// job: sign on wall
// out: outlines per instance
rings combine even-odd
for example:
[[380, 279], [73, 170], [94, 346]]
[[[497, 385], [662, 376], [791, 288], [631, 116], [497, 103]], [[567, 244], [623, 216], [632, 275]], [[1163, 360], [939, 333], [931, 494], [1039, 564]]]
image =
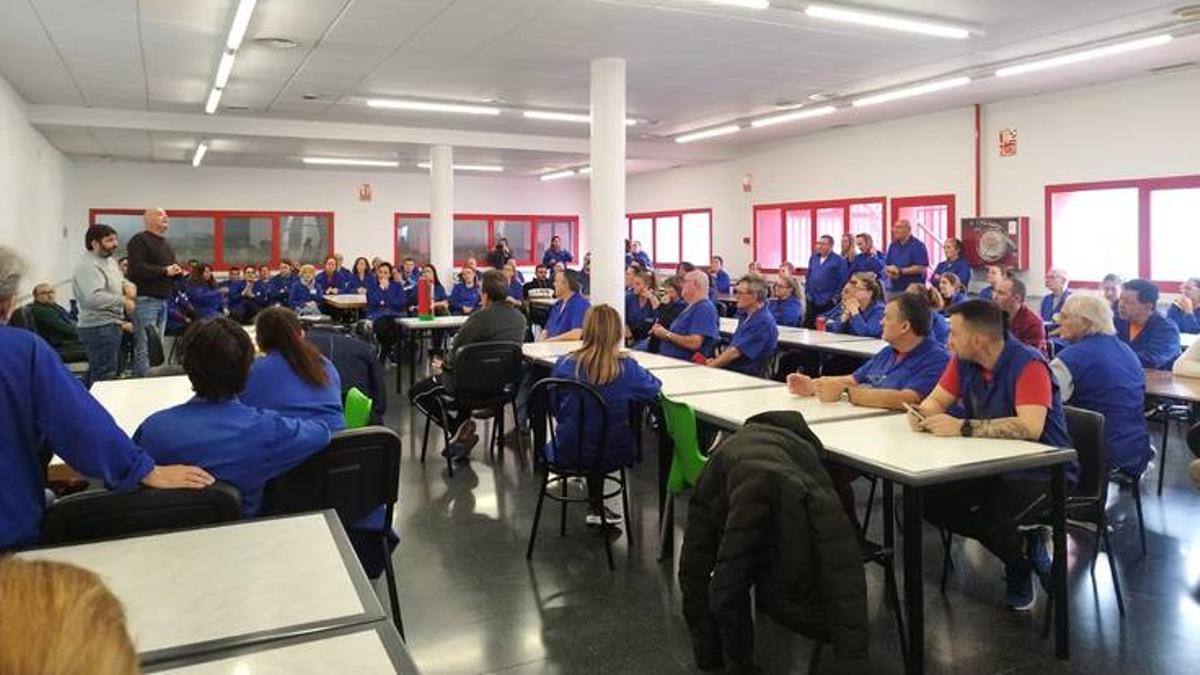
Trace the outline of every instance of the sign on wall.
[[371, 202], [373, 198], [373, 188], [371, 183], [365, 183], [358, 186], [357, 192], [358, 200], [362, 202]]
[[1017, 130], [1011, 129], [1002, 129], [999, 133], [999, 152], [1000, 156], [1014, 156], [1017, 152]]

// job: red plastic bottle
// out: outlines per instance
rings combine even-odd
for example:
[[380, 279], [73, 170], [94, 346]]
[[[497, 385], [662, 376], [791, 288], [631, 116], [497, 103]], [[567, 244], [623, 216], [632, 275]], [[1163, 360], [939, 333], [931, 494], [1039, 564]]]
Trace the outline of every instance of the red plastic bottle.
[[815, 321], [816, 330], [821, 331], [826, 331], [826, 318], [823, 316], [818, 316]]
[[418, 283], [418, 314], [420, 318], [432, 318], [431, 297], [432, 285], [432, 281], [427, 279], [422, 278]]

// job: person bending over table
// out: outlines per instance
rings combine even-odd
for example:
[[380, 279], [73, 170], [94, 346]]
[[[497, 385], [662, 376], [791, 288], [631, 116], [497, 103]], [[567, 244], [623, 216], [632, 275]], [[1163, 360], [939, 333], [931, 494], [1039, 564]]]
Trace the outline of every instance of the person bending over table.
[[[929, 334], [932, 311], [923, 294], [905, 292], [895, 296], [887, 303], [882, 324], [882, 338], [889, 344], [850, 375], [813, 378], [795, 372], [787, 376], [788, 390], [796, 396], [817, 396], [823, 403], [844, 400], [856, 406], [902, 410], [904, 404], [917, 405], [932, 391], [950, 359], [949, 352]], [[860, 475], [854, 470], [835, 465], [829, 469], [845, 510], [852, 520], [857, 520], [854, 494], [849, 483]]]
[[480, 287], [476, 277], [476, 269], [464, 266], [461, 270], [459, 276], [459, 282], [455, 284], [449, 297], [449, 305], [450, 313], [454, 315], [468, 315], [474, 311], [480, 306], [481, 298]]
[[[447, 395], [453, 397], [455, 389], [455, 361], [457, 350], [472, 344], [495, 342], [523, 343], [526, 327], [525, 318], [518, 309], [506, 302], [508, 295], [508, 283], [503, 272], [490, 270], [482, 274], [482, 308], [471, 315], [454, 336], [439, 372], [435, 361], [435, 375], [416, 383], [409, 391], [410, 402], [417, 406], [417, 399], [438, 387], [444, 388]], [[454, 431], [454, 436], [442, 454], [458, 461], [465, 459], [478, 441], [470, 410], [449, 411], [450, 426]], [[427, 409], [427, 414], [434, 411]]]
[[[34, 332], [0, 325], [0, 370], [5, 385], [0, 388], [0, 474], [5, 482], [0, 494], [0, 551], [35, 545], [39, 542], [42, 517], [46, 502], [43, 478], [50, 451], [57, 454], [81, 474], [102, 480], [109, 489], [127, 492], [140, 484], [156, 488], [203, 488], [214, 482], [211, 475], [195, 466], [159, 465], [118, 427], [109, 413], [75, 379], [52, 348]], [[7, 322], [16, 302], [24, 264], [13, 250], [0, 246], [0, 324]]]
[[1152, 455], [1144, 410], [1145, 388], [1145, 374], [1133, 350], [1116, 336], [1111, 309], [1100, 296], [1070, 296], [1054, 318], [1059, 325], [1060, 336], [1067, 344], [1050, 364], [1065, 403], [1101, 413], [1105, 417], [1104, 432], [1109, 470], [1132, 479], [1138, 479], [1145, 470]]
[[1019, 341], [1047, 355], [1045, 327], [1040, 317], [1025, 304], [1026, 290], [1025, 284], [1019, 279], [1009, 277], [1003, 279], [995, 286], [993, 300], [1007, 315], [1010, 333]]
[[581, 281], [579, 273], [575, 270], [563, 269], [553, 277], [554, 288], [557, 301], [550, 310], [544, 330], [539, 336], [538, 341], [572, 341], [580, 339], [584, 316], [590, 305], [590, 301], [581, 294]]
[[764, 305], [767, 294], [766, 282], [761, 276], [748, 275], [739, 280], [736, 286], [737, 304], [741, 318], [729, 346], [717, 356], [707, 360], [706, 366], [725, 368], [757, 377], [763, 376], [777, 347], [778, 331], [774, 318]]
[[666, 329], [660, 321], [651, 328], [650, 334], [661, 341], [660, 351], [662, 355], [678, 359], [691, 360], [698, 354], [705, 358], [711, 357], [715, 347], [720, 338], [718, 313], [708, 297], [708, 274], [699, 270], [692, 270], [683, 277], [682, 294], [687, 306]]
[[254, 361], [241, 399], [246, 405], [276, 411], [283, 415], [303, 419], [313, 419], [323, 423], [332, 431], [339, 431], [345, 427], [339, 374], [332, 363], [322, 355], [316, 347], [304, 339], [303, 329], [295, 313], [285, 308], [270, 308], [257, 315], [255, 337], [259, 349], [265, 356]]
[[316, 324], [304, 327], [306, 340], [317, 348], [334, 366], [338, 372], [343, 402], [351, 388], [356, 388], [372, 400], [370, 424], [382, 424], [387, 404], [387, 388], [384, 378], [384, 372], [374, 346], [370, 343], [369, 332], [361, 330], [360, 325], [355, 327], [356, 336], [345, 333], [338, 326]]
[[[1067, 430], [1059, 389], [1043, 354], [1006, 334], [1004, 313], [996, 304], [983, 300], [968, 300], [950, 309], [952, 358], [937, 385], [918, 408], [923, 420], [909, 414], [912, 430], [941, 436], [1019, 439], [1061, 448], [1074, 446]], [[1031, 573], [1036, 573], [1044, 588], [1050, 588], [1051, 559], [1047, 551], [1045, 527], [1021, 533], [1016, 519], [1049, 491], [1050, 468], [1040, 468], [925, 488], [925, 518], [932, 524], [979, 541], [1005, 564], [1007, 608], [1022, 611], [1032, 608], [1036, 595]], [[1074, 462], [1066, 467], [1067, 480], [1073, 483], [1079, 467]], [[961, 419], [946, 413], [958, 404], [965, 415]]]
[[1153, 282], [1141, 279], [1133, 279], [1123, 284], [1118, 304], [1118, 311], [1121, 321], [1116, 327], [1118, 336], [1132, 348], [1144, 368], [1163, 370], [1170, 369], [1181, 350], [1179, 330], [1176, 325], [1155, 311], [1160, 292]]
[[[631, 402], [648, 403], [655, 401], [660, 393], [661, 381], [634, 360], [620, 354], [623, 330], [620, 317], [616, 310], [606, 305], [598, 305], [587, 310], [581, 332], [583, 344], [579, 350], [560, 357], [551, 371], [551, 377], [576, 380], [592, 385], [598, 390], [605, 405], [604, 411], [594, 411], [605, 416], [608, 428], [605, 447], [597, 448], [597, 438], [579, 439], [581, 421], [575, 416], [580, 406], [573, 392], [555, 396], [557, 426], [555, 436], [560, 447], [572, 449], [572, 457], [562, 456], [553, 441], [547, 443], [543, 452], [549, 461], [569, 466], [568, 462], [580, 462], [574, 469], [596, 467], [586, 478], [589, 501], [588, 525], [619, 524], [623, 518], [603, 505], [604, 474], [620, 470], [633, 462], [635, 445], [629, 418]], [[604, 462], [597, 466], [594, 460], [598, 452], [604, 453]]]
[[[834, 241], [830, 235], [822, 235], [816, 243], [816, 249], [808, 261], [807, 279], [805, 285], [807, 296], [806, 300], [807, 312], [803, 326], [810, 328], [814, 327], [816, 317], [829, 311], [835, 306], [839, 293], [847, 282], [848, 270], [845, 261], [837, 254], [832, 252]], [[781, 280], [795, 275], [789, 263], [780, 267], [779, 275]]]

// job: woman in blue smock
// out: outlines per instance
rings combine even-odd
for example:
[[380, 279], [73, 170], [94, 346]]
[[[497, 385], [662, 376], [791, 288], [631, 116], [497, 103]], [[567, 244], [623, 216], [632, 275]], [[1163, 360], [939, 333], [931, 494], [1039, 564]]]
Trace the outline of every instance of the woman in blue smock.
[[253, 363], [242, 401], [253, 407], [274, 410], [286, 416], [321, 421], [332, 431], [340, 431], [344, 426], [344, 420], [339, 376], [333, 364], [320, 353], [314, 345], [304, 339], [303, 329], [295, 313], [284, 308], [270, 308], [260, 313], [256, 320], [256, 339], [259, 349], [264, 355]]
[[227, 312], [226, 307], [226, 297], [217, 286], [210, 266], [201, 262], [193, 268], [185, 285], [184, 290], [189, 304], [199, 319], [208, 319], [223, 315]]
[[481, 303], [481, 288], [476, 279], [476, 270], [471, 267], [463, 267], [460, 273], [460, 280], [453, 288], [449, 298], [449, 306], [451, 314], [458, 315], [467, 315], [478, 308]]
[[394, 318], [404, 316], [407, 300], [407, 294], [402, 284], [393, 280], [393, 269], [391, 264], [382, 261], [375, 270], [376, 280], [366, 291], [366, 318], [372, 322], [373, 331], [381, 346], [381, 358], [391, 355], [399, 332]]
[[782, 277], [774, 285], [772, 291], [773, 297], [767, 302], [767, 309], [773, 317], [777, 326], [799, 327], [804, 317], [803, 292], [798, 277]]
[[952, 306], [968, 299], [965, 287], [960, 277], [955, 272], [944, 272], [940, 276], [936, 286], [942, 298], [942, 313], [946, 314]]
[[954, 238], [947, 238], [943, 244], [943, 250], [946, 258], [936, 266], [930, 279], [932, 285], [937, 288], [943, 274], [953, 273], [962, 285], [964, 292], [971, 279], [971, 269], [967, 261], [962, 257], [963, 247], [961, 240]]
[[311, 265], [306, 264], [301, 266], [298, 280], [290, 286], [287, 303], [289, 307], [301, 315], [310, 316], [320, 316], [319, 302], [322, 296], [322, 292], [315, 280], [315, 268]]
[[[619, 351], [623, 333], [622, 321], [617, 311], [605, 304], [589, 308], [585, 316], [582, 331], [583, 346], [577, 351], [560, 357], [552, 371], [552, 377], [582, 381], [596, 388], [604, 402], [604, 410], [588, 410], [595, 405], [588, 399], [579, 402], [577, 394], [560, 391], [553, 402], [557, 424], [555, 438], [544, 447], [547, 459], [560, 467], [587, 471], [589, 506], [588, 525], [621, 523], [622, 518], [604, 507], [602, 497], [605, 474], [621, 470], [634, 460], [634, 439], [629, 420], [630, 403], [649, 403], [657, 399], [662, 383], [633, 359], [622, 356]], [[585, 425], [586, 438], [580, 438], [582, 419], [596, 420], [602, 417], [607, 421], [607, 435], [604, 447], [598, 447], [598, 424]]]
[[880, 338], [882, 334], [882, 322], [885, 309], [883, 290], [877, 277], [871, 273], [857, 273], [851, 277], [842, 291], [842, 303], [826, 314], [825, 331], [835, 333], [843, 333], [865, 337]]

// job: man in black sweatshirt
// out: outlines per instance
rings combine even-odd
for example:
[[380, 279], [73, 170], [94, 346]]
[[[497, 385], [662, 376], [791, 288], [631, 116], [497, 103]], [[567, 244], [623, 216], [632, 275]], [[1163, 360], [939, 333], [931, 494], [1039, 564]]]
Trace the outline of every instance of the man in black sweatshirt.
[[127, 245], [128, 261], [128, 278], [137, 288], [136, 309], [134, 315], [134, 370], [137, 377], [144, 377], [149, 369], [149, 364], [146, 327], [153, 326], [161, 338], [164, 332], [167, 318], [167, 300], [172, 292], [173, 279], [183, 275], [183, 271], [176, 261], [175, 255], [165, 238], [169, 225], [169, 217], [162, 208], [151, 208], [144, 211], [145, 230], [132, 237]]

